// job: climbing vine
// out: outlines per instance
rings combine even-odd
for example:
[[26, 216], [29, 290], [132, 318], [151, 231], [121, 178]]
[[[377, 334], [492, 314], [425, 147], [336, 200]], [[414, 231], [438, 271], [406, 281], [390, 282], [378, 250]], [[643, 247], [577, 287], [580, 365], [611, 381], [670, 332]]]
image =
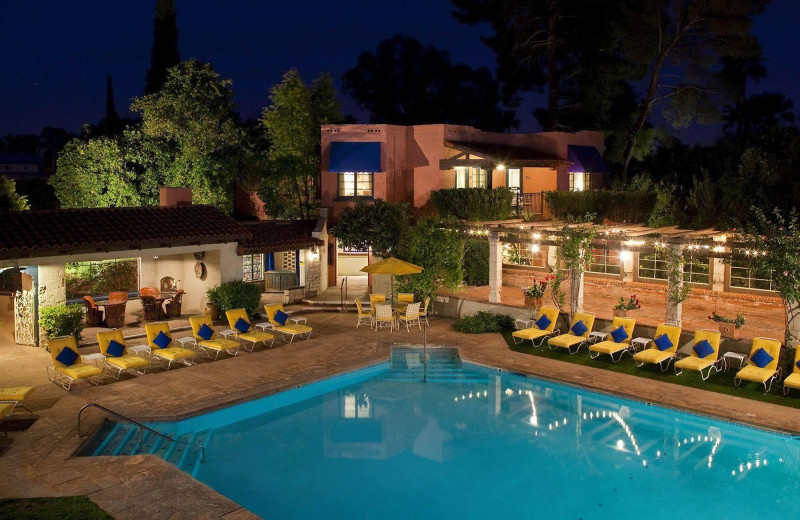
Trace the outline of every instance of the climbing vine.
[[[568, 218], [567, 222], [562, 226], [555, 238], [556, 254], [556, 267], [551, 271], [555, 278], [551, 283], [551, 292], [554, 304], [562, 311], [566, 296], [561, 284], [568, 279], [577, 280], [589, 268], [591, 261], [591, 244], [598, 232], [598, 226], [593, 223], [595, 214], [587, 214], [579, 218]], [[572, 283], [570, 289], [570, 319], [577, 312], [579, 283]]]

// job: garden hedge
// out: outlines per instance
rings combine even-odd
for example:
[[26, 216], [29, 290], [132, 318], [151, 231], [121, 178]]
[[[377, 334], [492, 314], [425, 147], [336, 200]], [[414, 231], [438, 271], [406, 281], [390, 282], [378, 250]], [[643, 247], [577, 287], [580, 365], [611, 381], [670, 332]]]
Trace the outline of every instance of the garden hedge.
[[431, 194], [431, 199], [434, 206], [443, 218], [453, 218], [470, 221], [495, 220], [502, 220], [510, 218], [512, 211], [512, 191], [504, 187], [494, 189], [474, 188], [456, 188], [435, 190]]
[[647, 222], [653, 210], [656, 200], [656, 193], [644, 191], [600, 190], [587, 190], [589, 191], [570, 192], [550, 191], [544, 193], [544, 199], [546, 204], [553, 216], [559, 219], [566, 219], [570, 217], [578, 217], [588, 214], [595, 214], [597, 221], [601, 222], [606, 219], [616, 222]]

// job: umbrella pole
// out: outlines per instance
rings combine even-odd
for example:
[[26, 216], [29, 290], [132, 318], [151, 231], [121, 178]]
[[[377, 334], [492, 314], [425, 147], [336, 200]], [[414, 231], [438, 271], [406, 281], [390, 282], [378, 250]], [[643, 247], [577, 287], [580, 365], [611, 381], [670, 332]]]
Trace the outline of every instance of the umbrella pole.
[[426, 339], [427, 325], [426, 321], [426, 325], [423, 329], [423, 351], [424, 363], [423, 382], [427, 382], [427, 343]]

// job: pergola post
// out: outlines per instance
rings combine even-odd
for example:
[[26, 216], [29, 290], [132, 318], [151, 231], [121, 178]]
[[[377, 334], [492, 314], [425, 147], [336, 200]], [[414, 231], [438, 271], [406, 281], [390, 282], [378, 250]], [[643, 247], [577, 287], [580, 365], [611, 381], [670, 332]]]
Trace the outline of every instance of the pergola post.
[[[571, 312], [570, 319], [572, 319], [576, 312], [582, 312], [584, 303], [584, 269], [580, 268], [570, 270], [570, 310]], [[588, 252], [584, 247], [581, 251], [581, 257], [583, 258]]]
[[[666, 315], [665, 319], [666, 323], [679, 326], [682, 326], [682, 302], [676, 301], [674, 295], [680, 293], [683, 285], [685, 282], [683, 276], [683, 262], [681, 261], [677, 268], [677, 272], [678, 276], [668, 279], [667, 288], [667, 294]], [[682, 258], [684, 245], [676, 244], [670, 244], [666, 246]]]
[[489, 234], [489, 303], [501, 303], [502, 285], [502, 245], [500, 239], [500, 233], [492, 230]]

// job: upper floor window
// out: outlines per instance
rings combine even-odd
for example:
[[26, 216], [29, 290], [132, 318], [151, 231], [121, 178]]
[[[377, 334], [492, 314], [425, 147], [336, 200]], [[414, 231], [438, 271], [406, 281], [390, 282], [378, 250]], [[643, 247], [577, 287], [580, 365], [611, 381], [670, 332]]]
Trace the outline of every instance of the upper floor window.
[[455, 188], [488, 188], [488, 181], [487, 170], [479, 167], [455, 167]]
[[590, 174], [585, 172], [569, 172], [569, 191], [584, 191], [590, 189]]
[[342, 172], [338, 174], [338, 197], [373, 197], [373, 174], [369, 172]]

